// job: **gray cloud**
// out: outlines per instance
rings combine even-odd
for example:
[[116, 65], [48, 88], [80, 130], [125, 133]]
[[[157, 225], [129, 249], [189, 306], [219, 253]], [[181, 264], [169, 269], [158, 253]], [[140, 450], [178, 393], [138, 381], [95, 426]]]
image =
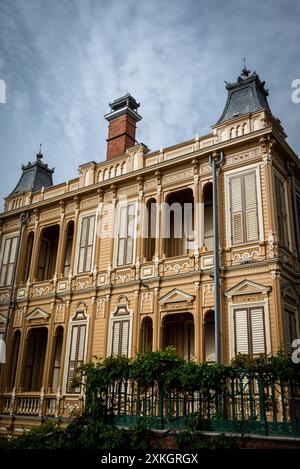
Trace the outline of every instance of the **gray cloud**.
[[152, 150], [207, 133], [221, 114], [226, 98], [224, 80], [234, 81], [242, 68], [242, 58], [246, 56], [249, 67], [257, 71], [270, 89], [270, 105], [274, 114], [280, 118], [288, 135], [290, 144], [298, 153], [300, 145], [297, 137], [299, 124], [300, 107], [291, 102], [291, 81], [300, 76], [298, 55], [300, 6], [298, 1], [256, 0], [223, 1], [209, 0], [154, 0], [150, 1], [120, 0], [70, 0], [46, 2], [46, 0], [2, 0], [0, 8], [0, 77], [7, 82], [7, 105], [0, 104], [0, 128], [1, 154], [0, 197], [7, 196], [19, 177], [21, 164], [33, 158], [41, 141], [46, 161], [55, 168], [55, 183], [77, 176], [77, 165], [91, 160], [100, 161], [105, 158], [107, 123], [102, 117], [108, 110], [108, 102], [128, 90], [141, 104], [140, 112], [143, 118], [138, 127], [138, 139], [148, 145]]

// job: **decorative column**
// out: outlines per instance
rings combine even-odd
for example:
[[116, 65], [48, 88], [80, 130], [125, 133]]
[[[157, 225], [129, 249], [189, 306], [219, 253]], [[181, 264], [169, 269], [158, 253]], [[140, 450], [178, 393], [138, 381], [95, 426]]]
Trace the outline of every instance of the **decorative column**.
[[59, 234], [59, 238], [57, 250], [57, 254], [55, 270], [55, 274], [58, 278], [63, 276], [63, 270], [64, 258], [66, 243], [67, 231], [67, 227], [65, 221], [65, 203], [62, 199], [59, 203], [61, 212], [60, 217], [60, 221], [59, 228], [60, 226]]
[[63, 383], [63, 379], [65, 371], [64, 367], [66, 354], [68, 353], [68, 350], [66, 350], [67, 344], [67, 340], [69, 332], [68, 327], [69, 323], [70, 311], [70, 304], [71, 304], [70, 300], [67, 300], [65, 305], [64, 312], [63, 335], [63, 339], [61, 355], [61, 362], [58, 385], [62, 391]]
[[71, 264], [70, 268], [69, 279], [71, 280], [74, 273], [77, 269], [77, 266], [75, 266], [75, 260], [78, 241], [79, 222], [80, 204], [80, 200], [79, 196], [74, 196], [75, 209], [74, 224], [74, 231], [72, 247], [71, 256]]
[[[98, 198], [98, 204], [96, 212], [96, 223], [95, 227], [96, 231], [95, 251], [94, 260], [94, 269], [97, 273], [98, 271], [99, 257], [100, 256], [101, 248], [101, 238], [100, 234], [102, 229], [101, 223], [102, 225], [102, 212], [103, 206], [102, 208], [103, 198], [103, 192], [102, 188], [97, 190]], [[94, 286], [97, 286], [97, 282], [96, 285]]]
[[139, 334], [140, 314], [140, 293], [139, 289], [134, 291], [135, 301], [135, 305], [133, 315], [133, 321], [132, 342], [132, 352], [131, 356], [134, 357], [136, 356], [139, 350]]
[[139, 176], [137, 179], [139, 189], [138, 196], [138, 210], [137, 221], [136, 221], [138, 229], [137, 229], [136, 252], [136, 258], [135, 262], [136, 268], [136, 279], [140, 278], [139, 277], [140, 264], [142, 259], [143, 253], [143, 245], [144, 237], [143, 239], [144, 207], [144, 189], [143, 178]]
[[107, 350], [108, 345], [109, 327], [110, 317], [111, 293], [109, 293], [105, 295], [105, 299], [104, 312], [105, 321], [104, 342], [104, 356], [106, 357], [110, 355], [110, 351]]
[[192, 162], [194, 178], [193, 190], [194, 204], [194, 253], [199, 252], [200, 242], [200, 202], [199, 183], [198, 164], [198, 160], [194, 159]]
[[32, 251], [32, 255], [31, 257], [33, 261], [31, 263], [29, 272], [29, 276], [28, 278], [30, 283], [36, 282], [38, 263], [39, 257], [39, 253], [41, 241], [41, 229], [39, 225], [39, 210], [35, 208], [34, 213], [34, 219], [35, 223], [34, 230], [34, 239]]
[[201, 335], [202, 328], [202, 324], [200, 294], [200, 281], [196, 281], [195, 284], [195, 307], [194, 320], [195, 342], [195, 361], [197, 362], [201, 362], [203, 361], [202, 352], [202, 339]]
[[52, 370], [50, 369], [53, 355], [55, 353], [54, 349], [55, 349], [54, 331], [55, 308], [55, 302], [51, 302], [51, 311], [49, 325], [47, 328], [48, 332], [47, 337], [47, 344], [44, 365], [42, 383], [41, 387], [44, 389], [46, 393], [50, 390], [48, 389], [49, 385], [51, 372]]
[[163, 224], [162, 216], [163, 218], [162, 211], [162, 195], [161, 174], [159, 170], [155, 172], [155, 173], [157, 185], [156, 202], [157, 206], [156, 215], [156, 227], [155, 250], [155, 257], [161, 260], [163, 255], [162, 250], [162, 222]]
[[277, 226], [276, 217], [276, 204], [275, 204], [273, 187], [274, 187], [273, 181], [272, 166], [272, 160], [271, 149], [275, 141], [269, 136], [263, 136], [260, 140], [261, 145], [262, 149], [262, 157], [264, 164], [264, 170], [266, 186], [267, 203], [268, 225], [268, 234], [269, 238], [276, 239]]
[[22, 311], [22, 322], [21, 335], [19, 349], [15, 378], [15, 382], [14, 387], [15, 385], [16, 392], [20, 392], [20, 387], [23, 385], [22, 380], [23, 382], [24, 368], [25, 362], [26, 348], [27, 342], [26, 337], [26, 333], [25, 316], [27, 308], [25, 306]]
[[115, 242], [117, 242], [117, 239], [115, 239], [115, 229], [117, 221], [117, 188], [115, 185], [111, 185], [110, 187], [112, 191], [112, 205], [111, 224], [110, 243], [109, 252], [110, 266], [108, 267], [112, 268], [113, 263], [114, 255]]
[[[276, 334], [277, 344], [272, 344], [272, 353], [277, 353], [278, 350], [284, 350], [284, 346], [283, 319], [283, 314], [281, 292], [281, 288], [280, 279], [281, 273], [279, 269], [271, 271], [272, 285], [273, 300], [274, 308], [274, 318], [271, 317], [271, 323], [275, 319]], [[271, 329], [272, 332], [272, 326]]]

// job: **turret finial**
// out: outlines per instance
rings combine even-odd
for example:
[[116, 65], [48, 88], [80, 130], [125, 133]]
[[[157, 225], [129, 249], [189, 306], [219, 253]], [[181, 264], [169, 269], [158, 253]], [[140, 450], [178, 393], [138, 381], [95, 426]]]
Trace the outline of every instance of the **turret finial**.
[[249, 74], [250, 74], [250, 70], [248, 68], [247, 70], [246, 63], [245, 57], [243, 60], [244, 66], [242, 70], [241, 77], [244, 79], [248, 78]]
[[40, 143], [39, 154], [38, 152], [36, 156], [38, 160], [41, 160], [43, 157], [42, 150], [41, 152], [42, 148], [42, 143]]

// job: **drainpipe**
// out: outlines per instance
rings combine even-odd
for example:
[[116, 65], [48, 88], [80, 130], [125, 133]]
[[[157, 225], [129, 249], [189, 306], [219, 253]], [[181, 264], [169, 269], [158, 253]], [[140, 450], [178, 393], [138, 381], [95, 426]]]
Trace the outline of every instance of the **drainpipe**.
[[290, 177], [291, 177], [292, 189], [292, 203], [293, 207], [294, 223], [296, 234], [297, 250], [298, 260], [300, 260], [300, 237], [299, 224], [299, 220], [297, 208], [296, 190], [295, 179], [295, 174], [292, 167], [290, 160], [288, 160], [287, 163], [288, 172]]
[[[13, 267], [11, 283], [10, 291], [9, 295], [8, 310], [3, 339], [5, 345], [8, 333], [9, 325], [11, 318], [12, 313], [14, 306], [14, 302], [16, 282], [16, 276], [19, 257], [20, 248], [20, 244], [23, 232], [28, 220], [29, 216], [28, 212], [23, 212], [20, 216], [20, 221], [19, 219], [20, 225], [19, 234], [17, 242], [15, 258]], [[3, 369], [4, 367], [4, 363], [0, 363], [0, 381], [1, 381]]]
[[221, 364], [221, 319], [220, 296], [220, 263], [219, 240], [218, 213], [218, 173], [217, 175], [218, 169], [224, 160], [224, 154], [221, 149], [220, 154], [221, 155], [215, 154], [209, 156], [209, 163], [212, 168], [213, 184], [213, 230], [214, 242], [213, 246], [214, 264], [214, 291], [215, 325], [215, 360], [217, 364]]

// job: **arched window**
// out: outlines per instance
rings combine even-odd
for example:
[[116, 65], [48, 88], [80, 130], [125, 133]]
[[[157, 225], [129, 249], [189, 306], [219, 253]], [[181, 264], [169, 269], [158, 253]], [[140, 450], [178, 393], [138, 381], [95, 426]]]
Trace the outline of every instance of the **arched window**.
[[122, 165], [122, 172], [121, 170], [122, 174], [126, 174], [127, 170], [127, 165], [125, 161]]
[[119, 163], [116, 167], [116, 176], [120, 176], [121, 174], [121, 167]]
[[98, 182], [101, 182], [103, 180], [103, 176], [102, 171], [99, 171], [98, 174], [97, 178]]
[[47, 346], [48, 331], [46, 327], [40, 327], [38, 328], [33, 328], [29, 330], [27, 340], [26, 355], [24, 377], [24, 391], [40, 391], [42, 386], [44, 370], [46, 350]]
[[14, 333], [12, 349], [12, 354], [10, 364], [10, 372], [9, 387], [12, 389], [14, 387], [17, 367], [19, 357], [19, 353], [21, 336], [21, 332], [18, 330]]
[[28, 235], [26, 245], [26, 251], [25, 256], [24, 269], [22, 277], [22, 279], [25, 283], [28, 280], [30, 269], [32, 257], [33, 244], [34, 240], [34, 232], [30, 232]]
[[146, 209], [146, 218], [145, 223], [147, 224], [145, 232], [146, 236], [144, 240], [144, 256], [147, 261], [151, 261], [155, 253], [156, 228], [156, 220], [157, 212], [156, 201], [153, 197], [147, 202]]
[[109, 179], [109, 175], [108, 168], [106, 168], [103, 172], [103, 180], [105, 180]]
[[55, 342], [54, 353], [52, 371], [52, 392], [57, 392], [57, 389], [60, 384], [60, 377], [61, 363], [62, 355], [63, 333], [63, 328], [62, 326], [58, 326], [56, 330], [56, 333], [54, 339]]
[[141, 333], [141, 351], [143, 352], [147, 352], [152, 351], [153, 328], [153, 326], [152, 319], [149, 317], [145, 317], [142, 322]]
[[213, 211], [212, 188], [212, 183], [207, 183], [204, 187], [203, 191], [204, 211], [204, 245], [207, 250], [213, 250]]
[[187, 254], [193, 250], [194, 242], [194, 200], [192, 190], [189, 188], [176, 192], [172, 193], [168, 196], [164, 205], [164, 223], [163, 227], [164, 231], [164, 250], [166, 257], [174, 257]]
[[70, 221], [67, 226], [67, 236], [65, 248], [64, 267], [63, 274], [65, 277], [69, 275], [71, 268], [72, 249], [73, 245], [74, 229], [74, 222]]

